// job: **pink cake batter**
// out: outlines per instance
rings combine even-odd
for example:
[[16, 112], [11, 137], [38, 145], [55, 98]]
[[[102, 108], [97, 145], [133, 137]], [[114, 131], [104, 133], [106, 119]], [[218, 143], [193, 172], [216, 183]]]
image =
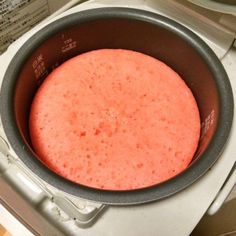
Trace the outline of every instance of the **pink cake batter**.
[[82, 54], [67, 61], [52, 72], [43, 83], [36, 94], [32, 104], [30, 116], [30, 131], [33, 147], [39, 158], [51, 169], [63, 177], [80, 184], [100, 189], [119, 190], [137, 189], [149, 186], [165, 181], [183, 171], [189, 164], [197, 148], [200, 132], [200, 121], [198, 108], [195, 100], [190, 90], [178, 74], [165, 64], [149, 56], [133, 51], [118, 49], [101, 49]]

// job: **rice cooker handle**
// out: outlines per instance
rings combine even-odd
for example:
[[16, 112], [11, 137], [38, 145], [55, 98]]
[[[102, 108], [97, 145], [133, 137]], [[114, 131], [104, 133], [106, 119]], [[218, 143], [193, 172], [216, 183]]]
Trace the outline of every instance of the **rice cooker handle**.
[[235, 185], [236, 187], [236, 163], [235, 163], [229, 175], [221, 189], [216, 197], [214, 201], [209, 208], [207, 212], [209, 215], [213, 215], [214, 214], [218, 211], [223, 204], [234, 187]]

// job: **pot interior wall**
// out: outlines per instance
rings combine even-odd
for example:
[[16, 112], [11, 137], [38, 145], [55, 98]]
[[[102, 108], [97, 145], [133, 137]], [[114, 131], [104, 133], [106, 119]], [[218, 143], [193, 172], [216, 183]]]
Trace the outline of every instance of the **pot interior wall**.
[[[202, 124], [202, 131], [200, 143], [194, 159], [198, 159], [207, 147], [211, 139], [214, 134], [217, 123], [219, 111], [219, 101], [217, 93], [217, 89], [212, 74], [204, 60], [190, 44], [180, 36], [160, 25], [160, 26], [132, 19], [124, 19], [113, 18], [109, 19], [99, 19], [88, 22], [78, 23], [50, 35], [50, 31], [45, 35], [44, 42], [36, 46], [24, 63], [15, 87], [14, 110], [17, 123], [22, 136], [26, 143], [30, 146], [30, 141], [28, 129], [28, 121], [30, 106], [35, 93], [42, 82], [49, 73], [56, 67], [68, 59], [83, 52], [101, 48], [120, 48], [133, 50], [147, 54], [156, 58], [164, 62], [175, 70], [185, 81], [192, 91], [196, 99], [200, 112]], [[188, 116], [185, 121], [188, 122]]]

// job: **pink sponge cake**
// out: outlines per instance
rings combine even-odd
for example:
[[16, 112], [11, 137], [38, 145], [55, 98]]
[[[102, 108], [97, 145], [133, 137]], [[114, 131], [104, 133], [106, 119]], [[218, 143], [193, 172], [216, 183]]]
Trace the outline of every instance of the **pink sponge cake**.
[[30, 116], [30, 133], [34, 150], [43, 163], [56, 173], [74, 182], [99, 189], [116, 190], [129, 190], [147, 187], [167, 180], [183, 171], [190, 163], [197, 148], [200, 132], [200, 121], [198, 108], [195, 100], [190, 90], [180, 76], [169, 67], [160, 61], [149, 56], [134, 51], [118, 49], [101, 49], [82, 54], [67, 61], [52, 72], [43, 83], [36, 94], [32, 104]]

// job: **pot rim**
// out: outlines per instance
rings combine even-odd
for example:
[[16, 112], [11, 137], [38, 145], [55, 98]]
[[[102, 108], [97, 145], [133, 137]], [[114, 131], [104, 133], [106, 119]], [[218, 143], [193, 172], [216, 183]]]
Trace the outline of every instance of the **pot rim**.
[[[87, 10], [72, 14], [55, 21], [40, 30], [27, 40], [18, 51], [10, 63], [4, 76], [0, 96], [0, 105], [2, 125], [10, 145], [21, 160], [30, 170], [46, 182], [58, 189], [72, 195], [85, 199], [99, 202], [111, 205], [130, 205], [150, 202], [170, 196], [184, 189], [193, 183], [209, 170], [219, 157], [229, 136], [233, 118], [233, 94], [229, 80], [223, 66], [214, 53], [207, 44], [191, 31], [173, 20], [157, 14], [142, 10], [119, 7], [107, 7]], [[193, 163], [183, 172], [171, 179], [153, 186], [141, 189], [124, 191], [102, 190], [89, 187], [74, 183], [56, 174], [50, 170], [39, 160], [34, 156], [23, 140], [17, 127], [14, 114], [13, 108], [14, 86], [21, 68], [26, 60], [41, 43], [53, 35], [68, 27], [78, 24], [82, 24], [91, 20], [102, 19], [107, 19], [109, 18], [120, 18], [137, 20], [142, 21], [162, 27], [176, 34], [192, 46], [201, 56], [205, 61], [215, 77], [215, 81], [218, 89], [221, 108], [220, 109], [218, 125], [215, 134], [207, 148], [201, 157]], [[6, 107], [11, 108], [13, 109], [6, 109]]]

